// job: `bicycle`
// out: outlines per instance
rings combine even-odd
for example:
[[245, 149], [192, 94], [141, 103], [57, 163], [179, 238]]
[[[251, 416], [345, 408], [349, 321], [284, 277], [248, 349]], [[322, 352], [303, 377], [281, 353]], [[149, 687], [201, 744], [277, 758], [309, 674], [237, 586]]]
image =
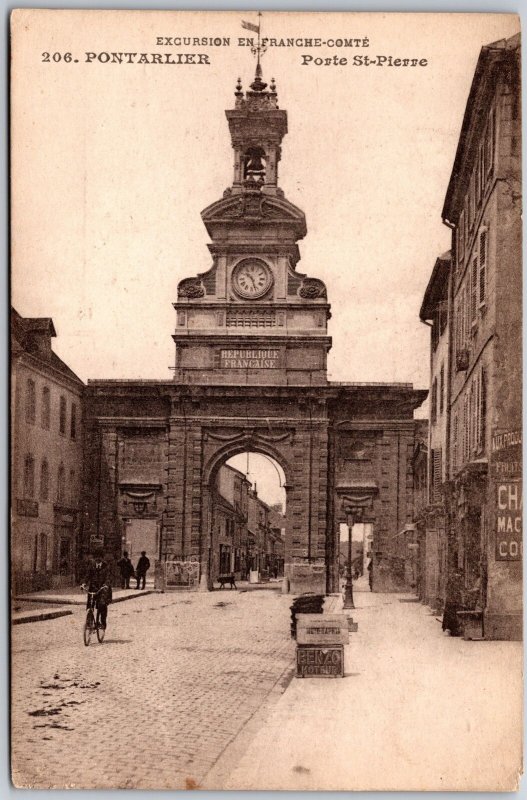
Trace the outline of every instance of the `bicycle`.
[[[99, 643], [103, 642], [105, 634], [105, 627], [103, 627], [100, 621], [100, 612], [97, 606], [97, 596], [103, 587], [95, 592], [88, 591], [89, 604], [87, 610], [85, 624], [83, 630], [83, 637], [85, 646], [89, 645], [92, 634], [95, 630]], [[97, 614], [94, 614], [94, 610], [96, 610]]]

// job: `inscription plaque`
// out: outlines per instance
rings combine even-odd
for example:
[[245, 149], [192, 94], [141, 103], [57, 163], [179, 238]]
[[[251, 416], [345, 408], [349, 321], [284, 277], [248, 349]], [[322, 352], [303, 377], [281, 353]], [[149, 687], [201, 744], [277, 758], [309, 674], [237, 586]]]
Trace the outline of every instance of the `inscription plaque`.
[[285, 347], [255, 348], [233, 348], [220, 349], [220, 368], [225, 369], [276, 369], [283, 368], [285, 356]]

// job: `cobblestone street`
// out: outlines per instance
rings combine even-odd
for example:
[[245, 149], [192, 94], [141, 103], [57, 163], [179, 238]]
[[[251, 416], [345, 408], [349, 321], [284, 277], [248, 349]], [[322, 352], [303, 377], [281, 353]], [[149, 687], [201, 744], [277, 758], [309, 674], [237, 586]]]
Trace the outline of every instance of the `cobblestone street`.
[[106, 641], [100, 646], [95, 639], [87, 648], [82, 643], [83, 609], [77, 608], [72, 616], [14, 627], [12, 642], [12, 742], [13, 778], [17, 786], [41, 788], [128, 788], [173, 789], [196, 788], [224, 750], [263, 702], [277, 683], [288, 680], [295, 650], [289, 635], [289, 598], [274, 591], [245, 592], [221, 591], [210, 593], [154, 594], [111, 606]]

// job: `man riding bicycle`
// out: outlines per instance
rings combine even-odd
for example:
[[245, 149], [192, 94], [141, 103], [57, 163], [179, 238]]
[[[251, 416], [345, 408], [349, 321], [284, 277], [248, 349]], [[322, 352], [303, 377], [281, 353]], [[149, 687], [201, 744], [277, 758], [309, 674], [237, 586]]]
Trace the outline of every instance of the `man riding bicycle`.
[[[96, 593], [95, 602], [102, 629], [106, 629], [108, 605], [112, 600], [111, 583], [108, 564], [104, 561], [102, 552], [98, 551], [94, 556], [94, 560], [89, 567], [84, 581], [81, 585], [81, 589]], [[86, 608], [88, 609], [92, 601], [89, 594]]]

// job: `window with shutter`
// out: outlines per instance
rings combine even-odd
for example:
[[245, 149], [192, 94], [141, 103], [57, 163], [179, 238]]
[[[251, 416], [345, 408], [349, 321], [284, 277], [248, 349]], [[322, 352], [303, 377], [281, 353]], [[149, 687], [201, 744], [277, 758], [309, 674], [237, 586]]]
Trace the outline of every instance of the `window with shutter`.
[[456, 351], [459, 351], [461, 346], [460, 343], [460, 310], [459, 295], [455, 302], [455, 339]]
[[473, 381], [474, 399], [473, 405], [474, 425], [474, 435], [472, 451], [475, 455], [479, 452], [480, 434], [480, 377], [478, 373]]
[[435, 504], [440, 502], [441, 498], [442, 467], [442, 452], [440, 448], [432, 451], [433, 474], [432, 493], [432, 500]]
[[477, 322], [477, 312], [478, 304], [477, 300], [478, 286], [478, 259], [477, 254], [473, 256], [470, 280], [470, 316], [472, 327]]
[[459, 296], [459, 306], [458, 310], [459, 316], [459, 349], [463, 348], [465, 344], [465, 292], [464, 287]]
[[480, 450], [484, 451], [486, 444], [487, 416], [487, 378], [486, 371], [482, 368], [480, 378], [480, 442], [479, 444]]
[[468, 417], [467, 413], [468, 407], [468, 397], [466, 393], [463, 402], [463, 420], [462, 443], [462, 464], [467, 460], [468, 440]]
[[454, 416], [453, 422], [452, 445], [452, 460], [453, 472], [457, 472], [458, 462], [458, 416], [457, 411]]
[[429, 475], [428, 498], [430, 504], [434, 504], [434, 496], [435, 474], [435, 467], [434, 452], [433, 448], [430, 452]]
[[487, 262], [488, 232], [486, 228], [480, 229], [479, 238], [479, 254], [478, 252], [479, 260], [479, 305], [480, 307], [486, 303], [486, 282]]

